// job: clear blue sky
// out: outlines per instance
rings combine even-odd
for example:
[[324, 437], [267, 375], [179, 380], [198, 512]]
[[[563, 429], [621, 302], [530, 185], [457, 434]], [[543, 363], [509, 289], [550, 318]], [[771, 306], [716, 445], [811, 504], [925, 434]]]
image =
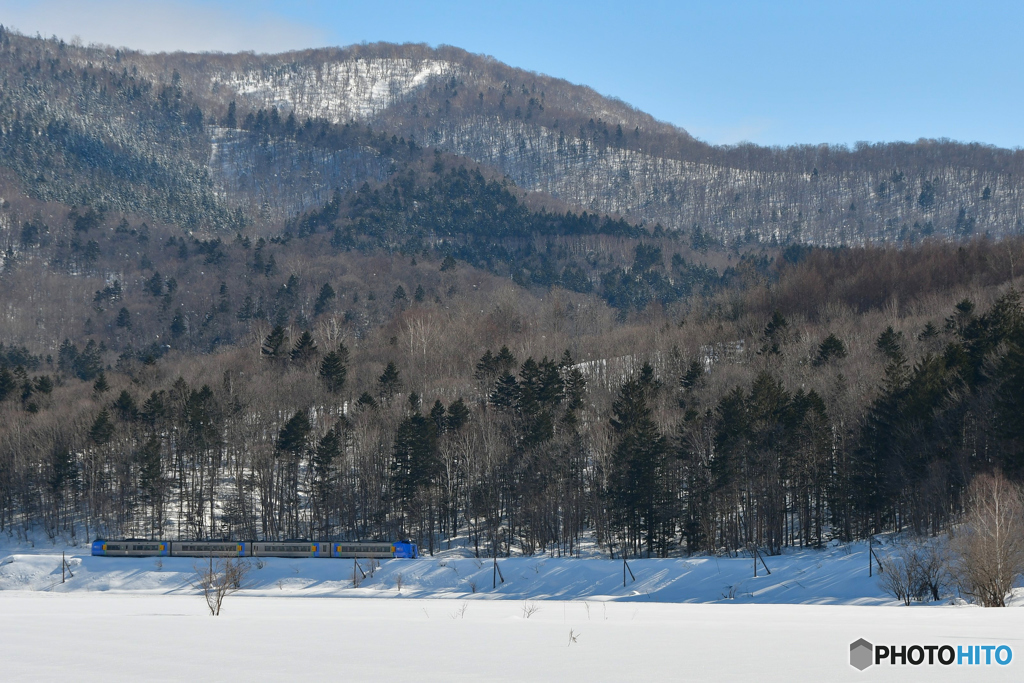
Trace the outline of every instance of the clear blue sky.
[[186, 49], [279, 51], [283, 49], [380, 41], [448, 44], [491, 55], [509, 64], [592, 86], [716, 144], [747, 140], [762, 144], [913, 140], [922, 137], [940, 137], [1014, 147], [1024, 147], [1024, 2], [873, 1], [763, 2], [708, 0], [701, 2], [385, 2], [334, 0], [287, 2], [276, 0], [170, 0], [158, 3], [130, 0], [0, 0], [0, 22], [23, 31], [150, 50]]

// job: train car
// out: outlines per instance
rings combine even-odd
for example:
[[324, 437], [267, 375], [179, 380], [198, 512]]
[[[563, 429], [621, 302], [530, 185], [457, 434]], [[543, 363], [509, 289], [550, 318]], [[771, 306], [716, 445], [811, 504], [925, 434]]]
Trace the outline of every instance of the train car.
[[173, 541], [171, 545], [171, 555], [187, 557], [243, 557], [249, 555], [251, 542], [219, 541]]
[[277, 542], [270, 541], [266, 542], [253, 542], [249, 544], [252, 556], [300, 558], [331, 558], [331, 544], [326, 542], [300, 541], [291, 541]]
[[170, 542], [164, 541], [149, 541], [141, 539], [114, 540], [97, 540], [92, 543], [92, 556], [136, 556], [140, 557], [155, 556], [170, 556]]
[[416, 545], [408, 542], [338, 542], [332, 544], [331, 555], [336, 558], [378, 558], [382, 559], [395, 558], [416, 558], [418, 554]]

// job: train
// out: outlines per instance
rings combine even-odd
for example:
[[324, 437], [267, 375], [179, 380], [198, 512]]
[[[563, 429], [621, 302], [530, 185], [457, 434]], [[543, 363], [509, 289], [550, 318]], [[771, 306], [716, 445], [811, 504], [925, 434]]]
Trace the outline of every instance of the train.
[[295, 558], [347, 558], [380, 559], [403, 558], [414, 559], [418, 557], [417, 545], [408, 541], [386, 542], [359, 542], [279, 541], [158, 541], [139, 539], [108, 540], [98, 539], [92, 543], [92, 556], [121, 557], [278, 557]]

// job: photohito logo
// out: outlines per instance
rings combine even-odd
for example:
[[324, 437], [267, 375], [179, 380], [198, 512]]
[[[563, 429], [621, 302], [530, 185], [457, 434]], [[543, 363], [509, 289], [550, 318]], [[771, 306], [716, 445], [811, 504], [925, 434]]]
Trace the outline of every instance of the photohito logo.
[[875, 645], [862, 638], [850, 644], [850, 665], [862, 671], [873, 665], [939, 665], [1004, 666], [1010, 664], [1013, 657], [1012, 649], [1007, 645]]

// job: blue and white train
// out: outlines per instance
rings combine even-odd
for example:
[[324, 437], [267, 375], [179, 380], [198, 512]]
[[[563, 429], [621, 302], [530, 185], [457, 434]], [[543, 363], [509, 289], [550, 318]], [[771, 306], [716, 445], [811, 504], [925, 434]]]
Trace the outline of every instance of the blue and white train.
[[137, 539], [119, 540], [95, 540], [92, 545], [92, 556], [169, 557], [272, 557], [303, 558], [376, 558], [380, 559], [401, 558], [418, 558], [418, 546], [410, 542], [338, 542], [292, 541], [160, 541]]

